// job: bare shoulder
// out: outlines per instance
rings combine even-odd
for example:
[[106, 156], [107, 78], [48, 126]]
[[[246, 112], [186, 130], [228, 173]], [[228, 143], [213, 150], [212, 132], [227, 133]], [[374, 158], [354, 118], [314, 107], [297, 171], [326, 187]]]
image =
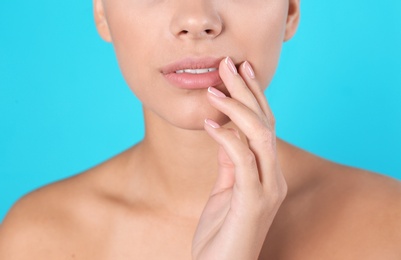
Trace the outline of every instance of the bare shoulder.
[[100, 166], [75, 176], [40, 188], [23, 197], [12, 207], [0, 228], [0, 259], [67, 259], [74, 258], [77, 251], [91, 252], [91, 250], [80, 250], [80, 247], [84, 247], [89, 243], [82, 243], [98, 239], [97, 235], [101, 232], [100, 217], [95, 216], [103, 216], [107, 210], [107, 205], [100, 199], [101, 195], [99, 186], [105, 166]]
[[317, 207], [312, 211], [323, 219], [316, 217], [316, 221], [321, 221], [322, 228], [320, 231], [323, 245], [334, 258], [347, 259], [401, 259], [401, 182], [386, 176], [368, 171], [327, 162], [318, 170], [321, 177], [319, 185], [316, 185], [316, 196], [313, 201]]
[[[337, 200], [350, 208], [355, 213], [358, 218], [364, 214], [363, 219], [371, 220], [378, 219], [385, 220], [383, 224], [392, 225], [396, 225], [400, 228], [399, 221], [394, 216], [401, 217], [401, 182], [393, 178], [380, 174], [360, 169], [345, 166], [332, 163], [328, 163], [325, 172], [326, 176], [323, 178], [322, 185], [328, 187], [328, 191], [332, 192], [333, 196], [337, 196]], [[368, 215], [364, 215], [369, 212], [376, 214]], [[401, 233], [401, 229], [397, 230]]]
[[286, 143], [285, 148], [291, 156], [287, 161], [292, 162], [284, 167], [290, 177], [289, 192], [276, 217], [275, 222], [268, 234], [266, 242], [266, 255], [273, 259], [391, 259], [401, 259], [401, 184], [398, 180], [376, 173], [334, 163], [309, 153]]

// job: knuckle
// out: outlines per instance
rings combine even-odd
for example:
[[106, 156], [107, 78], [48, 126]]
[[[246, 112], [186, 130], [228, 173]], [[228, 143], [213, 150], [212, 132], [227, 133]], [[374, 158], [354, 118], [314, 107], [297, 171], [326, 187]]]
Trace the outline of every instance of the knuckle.
[[286, 196], [287, 192], [287, 184], [281, 187], [277, 187], [277, 190], [275, 191], [270, 190], [269, 192], [263, 191], [263, 189], [257, 192], [255, 192], [251, 203], [247, 203], [252, 206], [248, 208], [248, 213], [257, 218], [259, 217], [266, 218], [267, 216], [271, 216], [271, 214], [275, 214], [278, 210], [282, 204]]
[[267, 190], [263, 189], [264, 188], [259, 189], [255, 189], [253, 195], [252, 199], [252, 203], [248, 203], [253, 206], [250, 207], [248, 212], [255, 217], [259, 217], [263, 218], [270, 217], [278, 211], [286, 197], [288, 189], [287, 184], [284, 182]]
[[264, 142], [268, 142], [270, 143], [272, 141], [273, 137], [273, 133], [270, 129], [266, 128], [264, 128], [261, 132], [261, 136], [262, 140], [266, 141]]
[[256, 158], [254, 154], [251, 150], [248, 150], [242, 157], [241, 159], [243, 164], [248, 166], [252, 166], [256, 165]]
[[261, 135], [267, 134], [267, 132], [272, 132], [272, 129], [270, 129], [270, 123], [268, 119], [266, 118], [259, 118], [258, 122], [255, 125], [255, 130]]
[[273, 206], [280, 206], [286, 197], [287, 196], [288, 188], [287, 184], [285, 183], [275, 187], [275, 189], [271, 190], [269, 197], [269, 203]]
[[269, 118], [270, 124], [272, 128], [273, 129], [274, 129], [276, 125], [276, 120], [274, 115], [272, 113]]
[[257, 136], [258, 141], [267, 144], [265, 145], [270, 145], [274, 144], [274, 138], [275, 136], [273, 132], [268, 127], [260, 125], [260, 126], [257, 127], [256, 132], [258, 133]]

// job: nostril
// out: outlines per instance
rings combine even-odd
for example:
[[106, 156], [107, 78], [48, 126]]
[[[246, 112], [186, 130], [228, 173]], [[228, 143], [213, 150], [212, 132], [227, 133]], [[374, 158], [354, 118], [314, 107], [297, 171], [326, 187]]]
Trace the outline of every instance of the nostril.
[[213, 5], [208, 4], [209, 1], [183, 1], [189, 3], [182, 6], [183, 9], [177, 9], [177, 12], [173, 16], [170, 22], [170, 32], [176, 37], [194, 39], [208, 38], [208, 39], [217, 37], [223, 30], [223, 22], [220, 16], [216, 11]]
[[[212, 29], [207, 29], [203, 30], [203, 33], [207, 35], [213, 34], [214, 32], [214, 30]], [[182, 35], [186, 35], [190, 34], [190, 30], [181, 30], [180, 34]]]

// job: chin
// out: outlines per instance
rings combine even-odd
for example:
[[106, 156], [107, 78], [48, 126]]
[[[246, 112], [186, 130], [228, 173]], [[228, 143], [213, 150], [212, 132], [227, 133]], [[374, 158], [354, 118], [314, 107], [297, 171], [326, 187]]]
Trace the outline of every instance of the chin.
[[189, 113], [181, 114], [178, 116], [174, 118], [165, 118], [165, 120], [169, 121], [170, 124], [175, 126], [175, 127], [187, 130], [204, 130], [204, 121], [207, 117], [208, 118], [213, 120], [222, 126], [230, 122], [231, 122], [230, 118], [225, 115], [222, 113], [216, 110], [212, 112], [205, 113], [201, 113], [198, 111], [193, 113]]

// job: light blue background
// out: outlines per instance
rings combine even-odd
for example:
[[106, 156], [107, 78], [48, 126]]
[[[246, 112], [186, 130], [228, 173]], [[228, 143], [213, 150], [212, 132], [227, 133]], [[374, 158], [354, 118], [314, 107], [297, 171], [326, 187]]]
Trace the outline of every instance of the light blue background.
[[[30, 1], [26, 0], [10, 1], [1, 0], [0, 8], [0, 220], [19, 197], [40, 186], [80, 172], [101, 162], [129, 147], [142, 138], [143, 128], [140, 104], [127, 87], [119, 71], [111, 45], [101, 41], [95, 30], [92, 13], [92, 1], [74, 0], [65, 1], [43, 0]], [[338, 0], [334, 1], [303, 1], [301, 24], [298, 33], [293, 40], [285, 44], [276, 77], [267, 92], [268, 97], [278, 122], [277, 131], [279, 136], [307, 150], [334, 161], [378, 172], [401, 179], [401, 0], [364, 1]]]

